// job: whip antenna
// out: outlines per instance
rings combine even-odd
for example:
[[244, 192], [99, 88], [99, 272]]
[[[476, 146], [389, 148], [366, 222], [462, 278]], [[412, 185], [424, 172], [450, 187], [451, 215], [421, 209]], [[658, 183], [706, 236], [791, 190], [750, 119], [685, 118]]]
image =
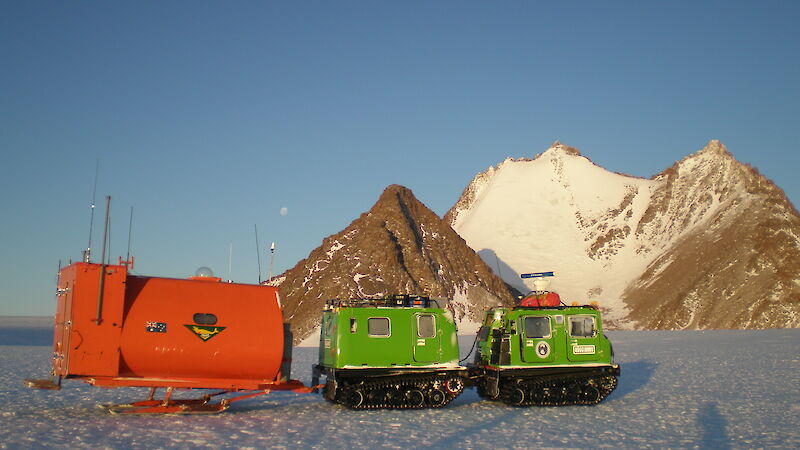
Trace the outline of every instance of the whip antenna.
[[103, 243], [100, 272], [97, 306], [95, 322], [99, 326], [102, 322], [102, 311], [104, 290], [104, 286], [106, 266], [106, 250], [109, 233], [109, 219], [111, 196], [106, 196], [106, 204], [105, 219]]
[[133, 207], [131, 206], [130, 210], [129, 229], [128, 240], [126, 257], [125, 261], [128, 262], [130, 261], [131, 235], [132, 237], [132, 223], [133, 211]]
[[258, 283], [261, 284], [261, 272], [260, 251], [258, 237], [257, 224], [254, 224], [255, 234], [256, 249], [257, 253], [258, 265]]
[[232, 282], [232, 262], [233, 244], [229, 242], [229, 254], [228, 275], [228, 283]]
[[94, 214], [95, 208], [96, 192], [99, 170], [99, 159], [97, 159], [92, 197], [90, 208], [90, 222], [88, 244], [86, 249], [83, 253], [83, 261], [87, 263], [91, 261], [91, 252], [92, 242], [93, 224]]

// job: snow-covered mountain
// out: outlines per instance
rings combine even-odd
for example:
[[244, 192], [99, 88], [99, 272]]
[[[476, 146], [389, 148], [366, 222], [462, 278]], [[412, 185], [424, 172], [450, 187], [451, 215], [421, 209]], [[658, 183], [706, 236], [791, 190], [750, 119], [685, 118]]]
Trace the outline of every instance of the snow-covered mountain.
[[597, 166], [573, 148], [557, 143], [533, 159], [509, 159], [477, 175], [444, 218], [502, 278], [522, 291], [526, 290], [518, 273], [551, 270], [557, 272], [551, 288], [559, 292], [567, 303], [598, 301], [609, 322], [623, 328], [755, 328], [800, 326], [800, 216], [779, 188], [750, 167], [739, 163], [718, 140], [648, 180], [614, 173]]
[[486, 307], [513, 302], [513, 296], [503, 281], [492, 272], [459, 235], [439, 217], [418, 200], [409, 189], [396, 185], [388, 186], [374, 206], [337, 234], [328, 237], [305, 259], [279, 277], [279, 286], [285, 317], [291, 323], [296, 342], [313, 335], [318, 325], [324, 300], [336, 298], [374, 297], [386, 294], [414, 294], [451, 299], [450, 304], [464, 331], [479, 320]]

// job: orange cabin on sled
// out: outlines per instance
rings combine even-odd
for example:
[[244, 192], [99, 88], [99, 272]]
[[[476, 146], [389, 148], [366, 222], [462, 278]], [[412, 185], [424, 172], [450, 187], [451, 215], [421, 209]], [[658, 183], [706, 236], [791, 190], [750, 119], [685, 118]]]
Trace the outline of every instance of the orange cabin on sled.
[[230, 389], [260, 389], [288, 378], [291, 358], [291, 335], [284, 325], [276, 288], [268, 286], [224, 283], [215, 278], [172, 279], [129, 275], [126, 265], [105, 265], [81, 262], [72, 264], [60, 270], [54, 336], [53, 375], [68, 378], [81, 378], [98, 386], [164, 386]]

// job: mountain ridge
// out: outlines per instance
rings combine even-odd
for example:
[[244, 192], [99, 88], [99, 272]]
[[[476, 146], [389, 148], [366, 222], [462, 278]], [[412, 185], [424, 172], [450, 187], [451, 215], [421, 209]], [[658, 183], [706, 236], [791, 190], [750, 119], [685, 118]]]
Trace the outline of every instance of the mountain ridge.
[[[800, 327], [797, 317], [800, 307], [798, 284], [790, 280], [800, 278], [800, 229], [797, 211], [782, 191], [753, 167], [739, 163], [720, 141], [715, 140], [647, 180], [611, 172], [558, 142], [533, 159], [508, 159], [476, 175], [444, 218], [480, 254], [491, 253], [506, 266], [505, 281], [520, 286], [515, 273], [555, 269], [559, 275], [553, 287], [566, 293], [567, 299], [599, 301], [613, 325], [628, 328], [683, 328], [687, 323], [658, 317], [673, 317], [678, 309], [701, 311], [688, 303], [717, 303], [700, 286], [714, 276], [712, 272], [704, 271], [701, 263], [719, 248], [738, 248], [745, 244], [768, 246], [782, 230], [790, 230], [779, 247], [788, 257], [759, 267], [778, 266], [771, 277], [763, 270], [757, 289], [770, 292], [770, 282], [781, 286], [780, 303], [793, 312], [769, 323]], [[744, 300], [728, 303], [732, 311], [725, 314], [739, 320], [692, 319], [691, 327], [715, 326], [732, 327], [755, 327], [768, 321], [746, 314]], [[724, 280], [742, 298], [747, 298], [777, 315], [780, 308], [746, 294], [740, 279]], [[707, 277], [684, 277], [682, 284], [669, 281], [683, 272], [668, 266], [675, 260], [699, 273], [707, 273]], [[668, 308], [648, 299], [654, 293], [673, 306]], [[722, 265], [737, 265], [717, 250]], [[680, 284], [685, 298], [669, 289], [672, 284]], [[721, 309], [715, 306], [704, 309], [704, 316]], [[744, 259], [744, 251], [727, 253]], [[705, 248], [701, 256], [691, 250]], [[738, 224], [734, 234], [729, 224]], [[778, 276], [786, 270], [791, 276]]]

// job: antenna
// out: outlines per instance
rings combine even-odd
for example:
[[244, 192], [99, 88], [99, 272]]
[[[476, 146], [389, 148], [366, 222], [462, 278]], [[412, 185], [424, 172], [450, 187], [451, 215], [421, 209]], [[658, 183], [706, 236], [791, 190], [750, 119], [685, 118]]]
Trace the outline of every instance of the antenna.
[[108, 231], [109, 219], [111, 196], [106, 196], [105, 226], [104, 227], [103, 246], [101, 256], [101, 262], [97, 306], [95, 322], [99, 326], [102, 322], [102, 311], [104, 288], [104, 282], [106, 266], [106, 251], [108, 235]]
[[233, 249], [232, 251], [233, 246], [232, 243], [229, 243], [229, 254], [228, 275], [228, 283], [232, 282], [232, 255]]
[[534, 278], [534, 291], [547, 291], [550, 284], [550, 280], [548, 278], [556, 276], [552, 270], [547, 272], [527, 273], [520, 274], [520, 278], [527, 279]]
[[94, 182], [91, 205], [90, 206], [90, 223], [88, 243], [86, 250], [83, 253], [83, 261], [87, 263], [91, 261], [92, 234], [93, 232], [93, 222], [95, 206], [96, 192], [99, 170], [99, 157], [96, 161], [96, 168]]
[[269, 279], [271, 282], [272, 278], [272, 273], [274, 257], [275, 247], [275, 242], [271, 242], [270, 252], [271, 250], [269, 269]]
[[546, 272], [530, 273], [520, 274], [520, 278], [526, 279], [527, 278], [536, 278], [551, 277], [555, 276], [553, 271], [548, 271], [550, 272]]
[[125, 258], [126, 263], [130, 263], [130, 252], [131, 244], [132, 228], [133, 208], [131, 205], [130, 212], [129, 227], [128, 242], [127, 246], [126, 259]]
[[[112, 249], [111, 245], [113, 240], [111, 239], [112, 233], [112, 224], [109, 216], [107, 219], [107, 231], [105, 232], [106, 236], [104, 238], [104, 247], [106, 246], [105, 243], [107, 239], [107, 247], [105, 248], [103, 253], [107, 255], [103, 264], [109, 265], [110, 264]], [[108, 203], [107, 207], [110, 208], [110, 196], [108, 196], [109, 203]]]
[[260, 250], [259, 246], [258, 237], [257, 224], [254, 224], [255, 234], [256, 249], [257, 253], [258, 265], [258, 283], [261, 284], [261, 271], [260, 254]]

